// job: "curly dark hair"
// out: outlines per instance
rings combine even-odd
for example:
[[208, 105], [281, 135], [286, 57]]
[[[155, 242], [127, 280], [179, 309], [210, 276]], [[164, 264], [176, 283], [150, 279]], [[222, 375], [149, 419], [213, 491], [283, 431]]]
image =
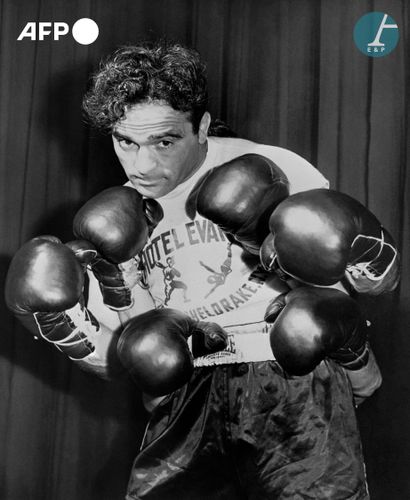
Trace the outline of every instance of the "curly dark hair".
[[197, 51], [178, 44], [161, 41], [153, 43], [146, 43], [136, 46], [132, 45], [119, 48], [101, 64], [100, 68], [93, 77], [92, 86], [83, 99], [83, 107], [87, 121], [93, 126], [104, 132], [111, 132], [116, 122], [123, 117], [127, 106], [149, 101], [164, 101], [177, 111], [188, 112], [193, 126], [194, 133], [198, 133], [199, 123], [208, 105], [208, 98], [206, 68]]

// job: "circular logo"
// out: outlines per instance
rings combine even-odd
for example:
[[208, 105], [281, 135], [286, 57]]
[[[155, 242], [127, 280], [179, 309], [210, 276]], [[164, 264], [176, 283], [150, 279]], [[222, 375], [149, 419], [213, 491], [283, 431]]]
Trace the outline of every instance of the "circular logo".
[[83, 45], [88, 45], [94, 42], [97, 38], [99, 34], [99, 29], [97, 23], [91, 19], [87, 18], [83, 18], [76, 21], [72, 28], [72, 35], [75, 40], [79, 43]]
[[353, 36], [355, 44], [360, 51], [367, 56], [372, 57], [384, 57], [394, 50], [399, 40], [399, 33], [398, 26], [392, 17], [385, 13], [381, 12], [371, 12], [361, 17], [357, 22], [355, 26]]

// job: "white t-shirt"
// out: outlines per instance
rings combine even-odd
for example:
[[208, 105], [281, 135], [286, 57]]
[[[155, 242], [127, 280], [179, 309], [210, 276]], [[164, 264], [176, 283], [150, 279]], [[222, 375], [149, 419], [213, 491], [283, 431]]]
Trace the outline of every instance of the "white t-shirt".
[[[284, 171], [290, 183], [290, 194], [316, 188], [329, 188], [328, 182], [310, 163], [291, 151], [277, 147], [257, 144], [243, 139], [209, 137], [206, 159], [201, 167], [192, 177], [165, 196], [157, 200], [164, 210], [164, 217], [153, 232], [143, 251], [143, 258], [146, 265], [150, 293], [156, 308], [169, 307], [180, 309], [196, 319], [216, 322], [227, 329], [230, 338], [235, 335], [236, 345], [229, 341], [228, 347], [224, 352], [197, 359], [198, 365], [241, 361], [240, 353], [251, 351], [248, 356], [253, 360], [268, 359], [272, 354], [269, 344], [269, 327], [263, 320], [266, 306], [283, 291], [283, 283], [273, 275], [269, 275], [261, 269], [258, 259], [250, 256], [237, 245], [230, 245], [226, 237], [216, 225], [198, 215], [192, 220], [186, 212], [185, 203], [193, 187], [206, 171], [244, 154], [255, 153], [268, 157]], [[354, 394], [359, 395], [358, 402], [371, 395], [381, 383], [381, 375], [372, 352], [370, 361], [364, 369], [356, 371], [346, 371], [352, 384]], [[102, 324], [114, 331], [122, 328], [118, 315], [103, 304], [98, 282], [90, 272], [89, 308]], [[152, 307], [152, 300], [142, 303], [140, 313]]]
[[[282, 282], [273, 275], [264, 272], [257, 257], [251, 256], [237, 245], [230, 244], [223, 232], [213, 223], [197, 214], [192, 220], [186, 212], [186, 200], [198, 180], [210, 169], [246, 153], [256, 153], [268, 157], [283, 170], [289, 181], [290, 193], [317, 188], [328, 188], [328, 182], [311, 164], [295, 153], [282, 148], [258, 144], [243, 139], [209, 137], [206, 159], [198, 171], [190, 178], [165, 196], [157, 199], [164, 211], [164, 217], [154, 230], [142, 253], [142, 257], [146, 270], [150, 293], [156, 308], [168, 307], [178, 309], [196, 319], [216, 322], [222, 326], [253, 331], [267, 331], [267, 326], [263, 320], [265, 310], [268, 303], [284, 290]], [[100, 321], [112, 328], [119, 325], [117, 315], [100, 303], [97, 308], [90, 307]], [[98, 293], [94, 282], [90, 293]]]

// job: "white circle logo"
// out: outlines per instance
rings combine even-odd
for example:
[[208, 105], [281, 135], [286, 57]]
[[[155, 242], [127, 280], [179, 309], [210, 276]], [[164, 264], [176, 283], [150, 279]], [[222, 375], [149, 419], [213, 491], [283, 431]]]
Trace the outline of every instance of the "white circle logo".
[[76, 21], [72, 28], [72, 35], [75, 40], [79, 43], [83, 45], [88, 45], [94, 42], [97, 38], [99, 34], [99, 29], [97, 23], [91, 19], [87, 18], [83, 18]]

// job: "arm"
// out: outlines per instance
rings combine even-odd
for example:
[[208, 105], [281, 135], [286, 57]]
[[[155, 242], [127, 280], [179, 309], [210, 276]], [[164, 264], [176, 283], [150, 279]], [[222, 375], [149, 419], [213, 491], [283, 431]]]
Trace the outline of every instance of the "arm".
[[[361, 404], [364, 400], [372, 395], [382, 384], [382, 376], [374, 354], [369, 345], [368, 348], [369, 355], [367, 363], [362, 367], [355, 370], [351, 370], [344, 367], [343, 368], [349, 380], [351, 385], [355, 403], [357, 405]], [[340, 281], [328, 288], [338, 289], [348, 295], [348, 292], [345, 287]], [[303, 284], [294, 280], [287, 280], [288, 286], [292, 289], [294, 289], [304, 285]]]
[[343, 367], [351, 383], [355, 400], [357, 404], [370, 395], [380, 386], [381, 376], [373, 354], [370, 349], [368, 340], [369, 332], [369, 324], [363, 317], [357, 303], [344, 292], [337, 289], [300, 286], [276, 298], [268, 307], [265, 318], [267, 322], [274, 323], [270, 332], [271, 347], [277, 361], [288, 374], [295, 375], [304, 375], [310, 372], [325, 358], [331, 358]]
[[99, 377], [105, 380], [110, 380], [120, 375], [123, 371], [122, 365], [120, 363], [116, 352], [116, 348], [118, 340], [118, 335], [104, 325], [100, 323], [100, 331], [98, 337], [94, 339], [95, 356], [89, 356], [79, 360], [73, 360], [74, 363], [81, 369]]
[[143, 287], [143, 270], [139, 255], [152, 231], [163, 215], [161, 207], [153, 200], [144, 200], [138, 192], [130, 187], [118, 186], [103, 191], [92, 198], [77, 212], [73, 224], [73, 232], [80, 239], [69, 243], [80, 261], [84, 255], [90, 255], [86, 262], [89, 280], [88, 307], [100, 323], [99, 335], [95, 340], [95, 357], [88, 357], [76, 362], [80, 367], [101, 377], [108, 378], [117, 375], [121, 368], [116, 352], [117, 342], [121, 331], [126, 322], [136, 315], [153, 307], [152, 299]]
[[[91, 247], [85, 252], [79, 249], [78, 245], [64, 245], [59, 239], [52, 236], [42, 236], [31, 240], [21, 247], [12, 259], [7, 275], [5, 293], [7, 306], [34, 337], [50, 343], [80, 367], [102, 378], [111, 378], [123, 370], [117, 356], [117, 343], [122, 327], [119, 315], [105, 305], [96, 279], [92, 276], [87, 290], [83, 266], [94, 255]], [[89, 291], [90, 299], [88, 308], [84, 296], [84, 290]], [[143, 303], [139, 301], [141, 308]]]
[[103, 191], [92, 198], [77, 212], [73, 224], [73, 231], [78, 239], [74, 243], [80, 252], [87, 251], [90, 245], [95, 249], [94, 256], [87, 264], [97, 279], [103, 299], [104, 304], [114, 311], [123, 311], [133, 307], [133, 289], [138, 285], [143, 286], [144, 276], [140, 254], [153, 230], [163, 216], [162, 208], [155, 200], [145, 199], [134, 189], [122, 186], [117, 186]]
[[279, 266], [283, 272], [307, 284], [322, 286], [331, 285], [345, 278], [357, 292], [376, 295], [395, 290], [399, 280], [399, 258], [393, 239], [372, 213], [358, 201], [343, 193], [322, 189], [314, 189], [290, 196], [276, 207], [269, 219], [270, 234], [266, 238], [261, 249], [261, 260], [266, 270]]
[[74, 362], [82, 366], [90, 366], [102, 376], [108, 369], [111, 338], [86, 306], [83, 295], [85, 283], [83, 265], [92, 255], [92, 249], [87, 253], [82, 253], [80, 262], [72, 247], [63, 244], [59, 239], [52, 236], [42, 236], [31, 240], [21, 247], [13, 258], [9, 268], [6, 281], [5, 296], [8, 307], [35, 338], [51, 343]]
[[[368, 349], [369, 355], [367, 363], [362, 367], [355, 370], [350, 370], [344, 367], [344, 370], [351, 384], [353, 394], [355, 403], [357, 405], [361, 404], [364, 400], [371, 396], [382, 384], [382, 376], [374, 354], [369, 344]], [[349, 294], [346, 288], [340, 281], [328, 288], [337, 289], [347, 294]]]
[[369, 348], [369, 358], [367, 364], [360, 369], [354, 371], [345, 369], [345, 371], [351, 383], [355, 404], [358, 405], [362, 403], [365, 399], [369, 397], [381, 386], [382, 380], [382, 376], [375, 357], [373, 351]]
[[86, 358], [75, 362], [80, 368], [104, 379], [109, 379], [118, 376], [124, 371], [117, 355], [117, 343], [122, 330], [126, 323], [132, 318], [144, 312], [154, 308], [154, 303], [148, 291], [139, 286], [135, 286], [132, 290], [133, 305], [129, 309], [122, 311], [115, 311], [107, 306], [104, 302], [99, 283], [92, 272], [88, 271], [88, 278], [89, 282], [87, 307], [98, 320], [100, 327], [100, 333], [94, 342], [96, 355], [95, 358]]

